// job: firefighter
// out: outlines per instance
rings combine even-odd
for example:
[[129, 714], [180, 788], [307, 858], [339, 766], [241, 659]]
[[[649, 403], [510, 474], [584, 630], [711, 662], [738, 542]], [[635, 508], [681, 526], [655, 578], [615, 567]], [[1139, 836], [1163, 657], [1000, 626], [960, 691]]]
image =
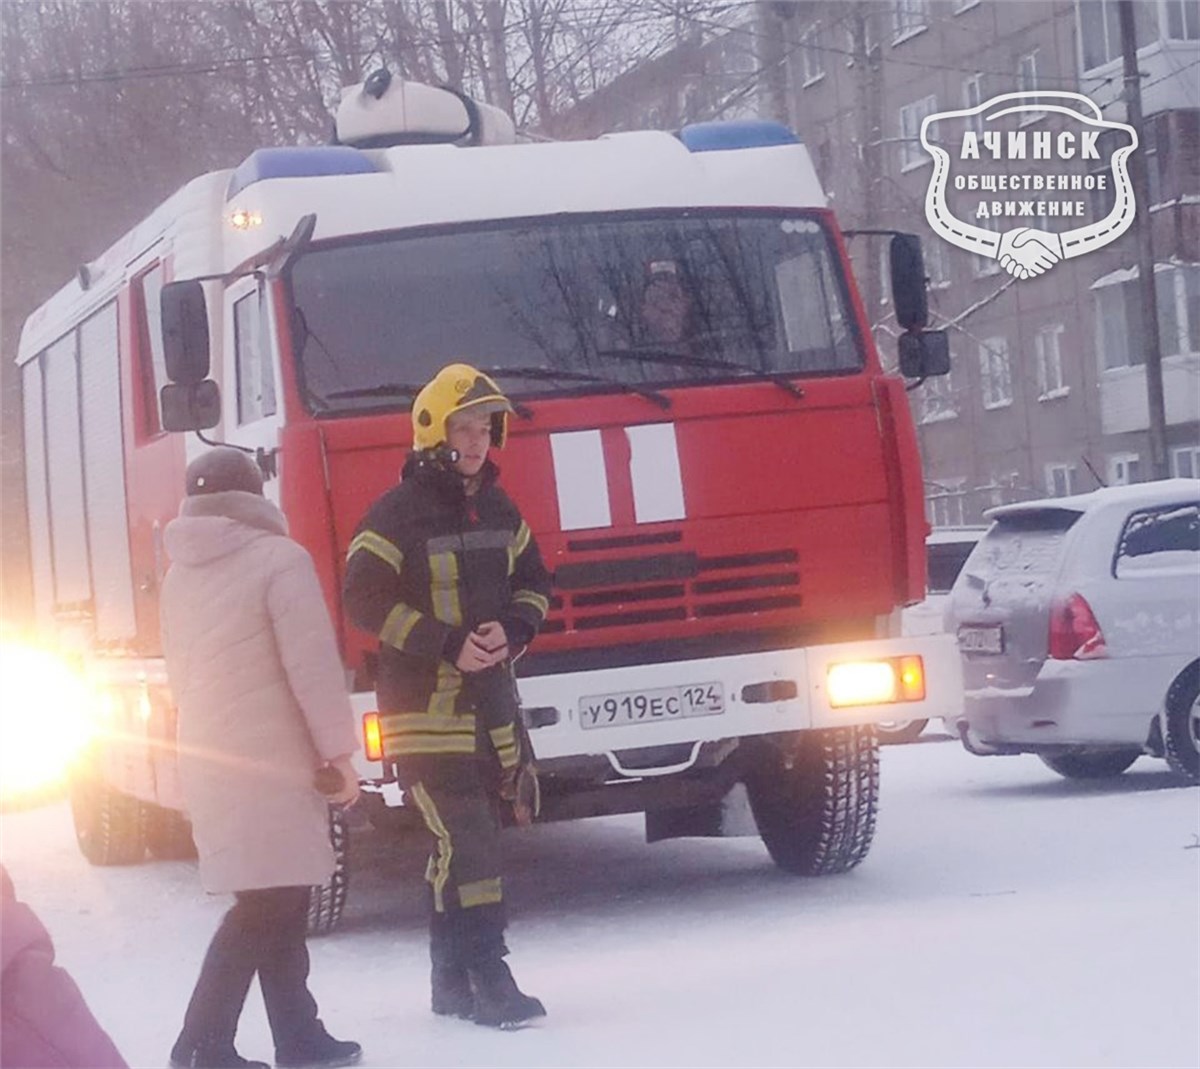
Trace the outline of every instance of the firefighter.
[[537, 813], [538, 793], [531, 751], [521, 722], [512, 663], [536, 635], [547, 611], [550, 580], [528, 526], [497, 481], [499, 473], [487, 454], [504, 445], [511, 406], [492, 378], [463, 363], [444, 367], [416, 396], [412, 412], [414, 443], [399, 484], [374, 502], [350, 543], [343, 601], [354, 623], [379, 637], [376, 685], [385, 758], [395, 761], [408, 798], [417, 805], [434, 840], [426, 872], [431, 894], [432, 1011], [506, 1029], [546, 1014], [541, 1001], [520, 992], [504, 959], [506, 918], [501, 881], [498, 805], [511, 805], [517, 823], [529, 823]]

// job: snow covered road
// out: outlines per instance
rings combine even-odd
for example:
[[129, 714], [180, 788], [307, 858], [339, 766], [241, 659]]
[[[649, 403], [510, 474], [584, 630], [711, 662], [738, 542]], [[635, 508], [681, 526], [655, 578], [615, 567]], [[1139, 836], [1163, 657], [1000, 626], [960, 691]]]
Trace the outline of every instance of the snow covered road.
[[[686, 841], [646, 846], [639, 818], [614, 818], [509, 832], [512, 964], [523, 987], [545, 999], [550, 1017], [538, 1028], [505, 1035], [429, 1014], [420, 850], [373, 835], [356, 843], [354, 861], [368, 866], [352, 889], [343, 932], [313, 943], [313, 986], [331, 1032], [364, 1043], [367, 1066], [1089, 1066], [1200, 1066], [1200, 790], [1179, 785], [1160, 762], [1142, 758], [1127, 775], [1101, 785], [1064, 782], [1032, 757], [976, 759], [946, 740], [884, 750], [882, 802], [876, 844], [863, 866], [847, 876], [798, 881], [775, 870], [758, 840]], [[192, 863], [151, 863], [130, 868], [92, 869], [75, 850], [68, 808], [63, 804], [2, 817], [2, 854], [21, 896], [38, 911], [97, 1015], [135, 1067], [163, 1067], [204, 948], [226, 903], [202, 895]], [[238, 1043], [247, 1057], [270, 1058], [271, 1048], [260, 998], [253, 991]]]

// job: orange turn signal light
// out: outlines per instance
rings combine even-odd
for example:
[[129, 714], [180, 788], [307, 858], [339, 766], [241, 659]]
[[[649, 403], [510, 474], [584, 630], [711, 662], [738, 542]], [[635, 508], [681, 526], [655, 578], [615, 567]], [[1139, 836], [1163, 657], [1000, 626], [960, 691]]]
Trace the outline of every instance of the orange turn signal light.
[[379, 712], [372, 711], [363, 715], [363, 734], [365, 755], [369, 761], [380, 761], [383, 757], [382, 735]]

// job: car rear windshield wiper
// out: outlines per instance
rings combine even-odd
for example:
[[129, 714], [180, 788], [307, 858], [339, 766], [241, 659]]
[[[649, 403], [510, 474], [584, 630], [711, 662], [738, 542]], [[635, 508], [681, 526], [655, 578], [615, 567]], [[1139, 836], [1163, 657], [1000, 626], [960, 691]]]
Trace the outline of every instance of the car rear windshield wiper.
[[665, 410], [671, 407], [671, 399], [660, 392], [633, 384], [587, 372], [536, 366], [520, 366], [516, 367], [493, 367], [481, 369], [485, 374], [496, 378], [507, 377], [518, 377], [533, 380], [555, 380], [572, 381], [599, 384], [625, 391], [638, 394]]
[[765, 371], [718, 358], [695, 356], [664, 348], [647, 347], [631, 349], [607, 349], [597, 350], [595, 355], [603, 358], [607, 357], [634, 362], [659, 363], [685, 367], [693, 367], [727, 371], [749, 376], [762, 381], [771, 381], [793, 397], [804, 398], [804, 390], [789, 379], [788, 373]]

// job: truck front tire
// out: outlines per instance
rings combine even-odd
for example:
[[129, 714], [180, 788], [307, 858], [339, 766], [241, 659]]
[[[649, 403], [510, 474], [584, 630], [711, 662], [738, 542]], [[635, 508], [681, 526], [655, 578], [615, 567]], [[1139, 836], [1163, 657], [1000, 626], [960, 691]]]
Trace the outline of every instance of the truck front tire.
[[100, 866], [134, 864], [142, 861], [145, 853], [145, 819], [142, 803], [137, 799], [121, 793], [99, 778], [83, 771], [72, 777], [70, 789], [70, 802], [78, 846], [82, 854], [90, 863]]
[[311, 887], [308, 914], [308, 934], [313, 936], [327, 934], [335, 930], [339, 925], [345, 905], [349, 884], [348, 856], [349, 842], [349, 829], [344, 815], [339, 808], [330, 807], [330, 837], [335, 857], [335, 869], [326, 884]]
[[818, 876], [845, 872], [857, 866], [868, 854], [874, 833], [879, 791], [879, 752], [877, 735], [872, 724], [807, 732], [760, 740], [745, 779], [756, 824], [769, 854], [778, 867], [795, 875]]

